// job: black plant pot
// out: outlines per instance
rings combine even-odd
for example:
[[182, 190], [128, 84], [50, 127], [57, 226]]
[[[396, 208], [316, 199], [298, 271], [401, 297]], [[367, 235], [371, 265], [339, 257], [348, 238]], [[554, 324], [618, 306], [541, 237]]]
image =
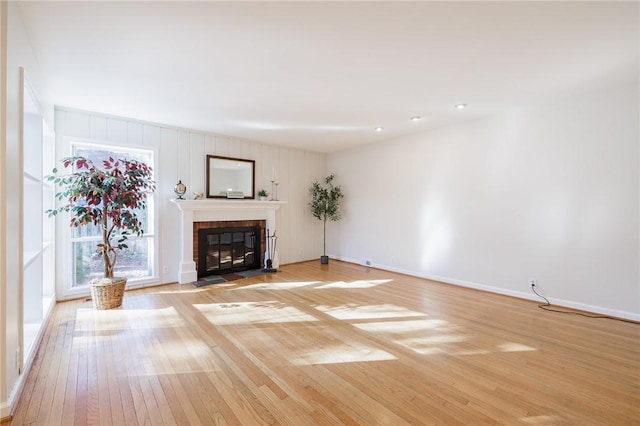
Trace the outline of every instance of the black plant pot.
[[321, 264], [328, 264], [329, 262], [329, 257], [325, 255], [324, 255], [320, 257]]

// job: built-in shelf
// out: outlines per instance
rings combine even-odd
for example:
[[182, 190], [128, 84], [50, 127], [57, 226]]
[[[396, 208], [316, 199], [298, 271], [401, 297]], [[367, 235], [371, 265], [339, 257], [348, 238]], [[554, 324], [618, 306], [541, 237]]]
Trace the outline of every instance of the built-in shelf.
[[38, 256], [41, 252], [39, 251], [26, 251], [28, 252], [23, 252], [23, 268], [25, 268], [29, 266]]
[[22, 190], [21, 205], [23, 228], [19, 248], [23, 254], [22, 287], [22, 357], [21, 364], [29, 365], [33, 357], [42, 333], [44, 321], [55, 303], [55, 287], [54, 220], [48, 219], [44, 211], [54, 205], [54, 187], [43, 178], [44, 171], [53, 169], [53, 155], [46, 155], [42, 153], [53, 153], [54, 139], [45, 122], [36, 96], [24, 75], [23, 71], [22, 127], [22, 140], [20, 146], [22, 153]]
[[25, 182], [25, 184], [32, 184], [41, 185], [42, 181], [40, 177], [35, 176], [27, 172], [24, 172], [23, 175]]

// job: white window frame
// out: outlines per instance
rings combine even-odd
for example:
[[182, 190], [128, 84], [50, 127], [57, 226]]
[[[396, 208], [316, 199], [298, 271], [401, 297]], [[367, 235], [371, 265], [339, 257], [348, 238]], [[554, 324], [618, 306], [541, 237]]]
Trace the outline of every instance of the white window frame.
[[[69, 299], [90, 294], [88, 285], [73, 286], [74, 279], [73, 242], [96, 241], [95, 237], [73, 237], [73, 232], [69, 225], [70, 216], [68, 212], [58, 215], [56, 226], [57, 248], [60, 255], [56, 257], [57, 267], [57, 273], [58, 293], [61, 299]], [[157, 234], [158, 224], [158, 205], [153, 194], [149, 195], [147, 212], [149, 225], [142, 236], [129, 237], [132, 239], [153, 239], [150, 250], [152, 271], [152, 275], [141, 278], [128, 278], [127, 283], [127, 289], [143, 287], [160, 284], [159, 263], [159, 239]], [[147, 146], [141, 146], [100, 140], [96, 140], [74, 137], [64, 137], [66, 156], [72, 156], [74, 146], [84, 146], [92, 148], [112, 150], [125, 153], [137, 151], [151, 156], [152, 160], [148, 165], [153, 168], [154, 177], [156, 181], [157, 171], [156, 167], [158, 156], [157, 148]], [[57, 163], [55, 167], [62, 168], [61, 164]], [[56, 206], [61, 202], [56, 199]]]

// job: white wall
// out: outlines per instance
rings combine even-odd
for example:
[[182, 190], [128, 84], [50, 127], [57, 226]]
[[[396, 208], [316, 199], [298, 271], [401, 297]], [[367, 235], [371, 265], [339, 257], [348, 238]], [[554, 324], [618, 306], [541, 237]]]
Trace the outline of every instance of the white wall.
[[555, 303], [640, 320], [639, 169], [639, 89], [638, 84], [566, 98], [560, 97], [498, 115], [330, 155], [327, 164], [328, 173], [335, 173], [345, 192], [343, 221], [331, 225], [330, 254], [359, 263], [363, 257], [372, 259], [374, 266], [527, 298], [533, 297], [527, 282], [528, 277], [537, 277], [539, 290]]
[[[187, 186], [187, 197], [191, 198], [194, 191], [205, 193], [205, 155], [216, 155], [256, 160], [256, 193], [261, 187], [271, 191], [271, 179], [274, 168], [279, 182], [278, 193], [279, 200], [289, 202], [277, 211], [278, 254], [281, 264], [303, 261], [318, 257], [321, 251], [321, 229], [318, 222], [307, 210], [308, 188], [313, 180], [325, 174], [326, 155], [264, 144], [196, 131], [100, 114], [57, 107], [55, 117], [57, 157], [61, 158], [70, 154], [66, 146], [69, 139], [100, 141], [125, 145], [156, 148], [157, 152], [155, 171], [157, 184], [156, 197], [158, 207], [159, 269], [162, 283], [178, 281], [179, 241], [178, 208], [168, 200], [176, 197], [172, 189], [179, 179]], [[57, 282], [61, 283], [69, 278], [59, 275]], [[65, 247], [58, 247], [58, 259], [61, 253]], [[161, 272], [165, 266], [169, 269], [165, 275]], [[60, 290], [57, 297], [62, 298]]]

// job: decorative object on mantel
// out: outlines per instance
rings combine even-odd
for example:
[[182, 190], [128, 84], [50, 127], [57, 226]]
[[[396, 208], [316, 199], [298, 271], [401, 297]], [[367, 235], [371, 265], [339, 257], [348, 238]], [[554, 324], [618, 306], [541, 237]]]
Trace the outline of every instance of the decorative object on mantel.
[[[271, 180], [272, 196], [270, 200], [271, 201], [278, 201], [277, 190], [277, 188], [279, 184], [277, 181], [273, 180]], [[275, 187], [275, 191], [274, 189]]]
[[174, 187], [174, 193], [179, 196], [178, 197], [177, 199], [182, 200], [184, 200], [183, 196], [186, 192], [186, 187], [179, 179], [179, 181]]
[[275, 167], [273, 167], [272, 170], [271, 187], [272, 196], [270, 200], [271, 201], [278, 201], [277, 191], [278, 181], [277, 182]]
[[204, 198], [204, 196], [203, 192], [193, 192], [193, 199], [196, 200], [200, 200]]
[[312, 199], [309, 204], [312, 215], [323, 222], [323, 254], [321, 257], [321, 264], [328, 264], [329, 259], [326, 253], [326, 226], [327, 220], [332, 221], [336, 221], [340, 219], [340, 201], [344, 196], [339, 185], [335, 186], [334, 181], [335, 176], [332, 174], [324, 178], [323, 184], [315, 180], [310, 188], [310, 192]]
[[104, 263], [104, 279], [94, 279], [89, 282], [94, 309], [111, 309], [121, 306], [127, 279], [123, 277], [113, 277], [117, 258], [117, 250], [129, 248], [126, 243], [128, 234], [144, 235], [143, 226], [136, 213], [147, 208], [147, 195], [155, 190], [151, 167], [135, 160], [117, 159], [110, 158], [103, 161], [104, 169], [99, 169], [89, 160], [80, 156], [64, 158], [62, 161], [65, 168], [71, 167], [74, 171], [66, 175], [59, 175], [57, 168], [46, 179], [63, 188], [55, 197], [66, 201], [66, 205], [45, 211], [50, 217], [62, 212], [71, 212], [70, 227], [78, 227], [91, 224], [102, 230], [102, 242], [97, 245]]
[[275, 231], [271, 236], [267, 227], [266, 234], [266, 242], [265, 261], [265, 265], [262, 271], [265, 272], [278, 272], [277, 267], [279, 266], [279, 262], [275, 265], [273, 259], [277, 257], [276, 246], [277, 241], [277, 237]]
[[244, 199], [245, 197], [243, 192], [242, 191], [238, 191], [228, 190], [227, 193], [227, 198], [232, 199]]
[[259, 199], [261, 201], [265, 201], [267, 196], [270, 194], [264, 189], [260, 189], [258, 193]]

